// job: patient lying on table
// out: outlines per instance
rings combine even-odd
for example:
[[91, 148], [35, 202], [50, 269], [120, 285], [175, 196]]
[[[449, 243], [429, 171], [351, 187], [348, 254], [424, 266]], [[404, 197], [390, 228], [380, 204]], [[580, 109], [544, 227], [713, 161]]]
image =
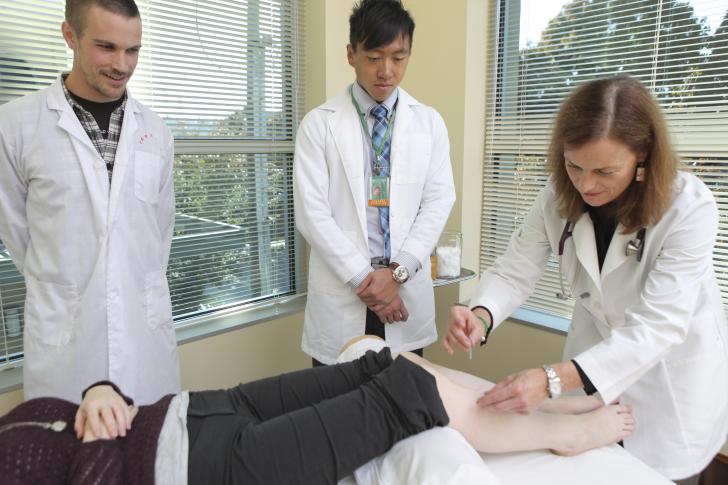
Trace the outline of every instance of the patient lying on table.
[[552, 403], [548, 413], [525, 415], [489, 411], [475, 405], [480, 392], [447, 376], [448, 371], [408, 352], [393, 357], [387, 347], [378, 352], [370, 351], [356, 360], [326, 367], [312, 368], [243, 384], [230, 389], [183, 393], [163, 398], [153, 405], [136, 407], [111, 383], [97, 383], [87, 390], [80, 406], [54, 398], [32, 399], [0, 418], [0, 470], [4, 483], [185, 483], [243, 483], [288, 484], [335, 483], [361, 465], [390, 449], [396, 442], [430, 428], [447, 425], [460, 432], [476, 450], [491, 453], [543, 449], [550, 449], [563, 454], [573, 454], [621, 440], [633, 432], [634, 422], [629, 407], [617, 405], [602, 407], [595, 398], [568, 398]]

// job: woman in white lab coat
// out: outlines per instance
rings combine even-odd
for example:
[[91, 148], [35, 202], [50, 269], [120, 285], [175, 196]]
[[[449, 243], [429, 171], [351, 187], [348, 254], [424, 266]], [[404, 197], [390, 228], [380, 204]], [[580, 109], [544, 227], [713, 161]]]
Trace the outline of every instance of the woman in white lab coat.
[[527, 299], [552, 253], [558, 255], [563, 298], [574, 298], [575, 304], [562, 362], [520, 372], [505, 379], [478, 400], [480, 405], [506, 411], [531, 412], [545, 399], [579, 388], [597, 394], [605, 404], [618, 400], [633, 406], [637, 426], [635, 434], [623, 441], [626, 449], [671, 479], [695, 479], [725, 443], [728, 426], [728, 370], [726, 320], [711, 257], [717, 235], [718, 209], [710, 190], [695, 176], [678, 170], [679, 159], [672, 148], [660, 107], [640, 82], [625, 76], [586, 83], [573, 91], [561, 107], [554, 123], [548, 166], [551, 178], [512, 237], [507, 250], [484, 274], [468, 308], [454, 306], [443, 343], [451, 354], [456, 346], [465, 350], [487, 339], [487, 334]]

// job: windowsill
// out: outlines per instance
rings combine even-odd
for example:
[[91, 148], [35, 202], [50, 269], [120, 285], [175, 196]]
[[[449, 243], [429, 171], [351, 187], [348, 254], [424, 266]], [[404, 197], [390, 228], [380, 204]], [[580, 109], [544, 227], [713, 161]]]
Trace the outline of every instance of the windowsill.
[[265, 303], [257, 303], [217, 312], [213, 315], [198, 317], [182, 320], [176, 324], [176, 335], [178, 344], [186, 344], [194, 341], [251, 326], [300, 312], [304, 310], [306, 302], [306, 293], [279, 298]]
[[563, 335], [566, 335], [569, 326], [570, 320], [566, 318], [549, 314], [535, 310], [519, 307], [508, 319], [524, 325], [534, 327]]
[[[220, 311], [210, 315], [186, 319], [177, 323], [175, 329], [178, 345], [184, 344], [280, 318], [303, 311], [306, 303], [306, 294], [299, 294], [273, 300], [265, 303], [257, 303], [228, 310]], [[11, 368], [0, 371], [0, 394], [22, 389], [22, 364]]]

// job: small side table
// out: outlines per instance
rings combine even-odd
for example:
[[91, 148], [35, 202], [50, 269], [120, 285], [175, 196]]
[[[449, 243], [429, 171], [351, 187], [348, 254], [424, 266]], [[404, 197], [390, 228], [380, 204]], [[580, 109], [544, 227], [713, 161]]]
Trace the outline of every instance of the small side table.
[[433, 280], [433, 287], [438, 287], [461, 282], [472, 279], [476, 276], [476, 273], [472, 270], [464, 268], [461, 268], [460, 274], [455, 277], [439, 277]]

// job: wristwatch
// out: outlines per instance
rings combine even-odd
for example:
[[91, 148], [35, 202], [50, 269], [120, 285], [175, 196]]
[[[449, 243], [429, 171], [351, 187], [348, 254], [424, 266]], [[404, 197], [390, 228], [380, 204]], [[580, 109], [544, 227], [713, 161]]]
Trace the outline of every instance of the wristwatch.
[[410, 277], [408, 269], [404, 266], [398, 263], [394, 262], [389, 264], [389, 267], [392, 271], [392, 277], [395, 282], [402, 284], [406, 282]]
[[558, 375], [554, 369], [550, 366], [544, 364], [543, 368], [546, 373], [548, 383], [547, 390], [550, 398], [555, 399], [560, 397], [562, 390], [561, 385], [561, 381]]

